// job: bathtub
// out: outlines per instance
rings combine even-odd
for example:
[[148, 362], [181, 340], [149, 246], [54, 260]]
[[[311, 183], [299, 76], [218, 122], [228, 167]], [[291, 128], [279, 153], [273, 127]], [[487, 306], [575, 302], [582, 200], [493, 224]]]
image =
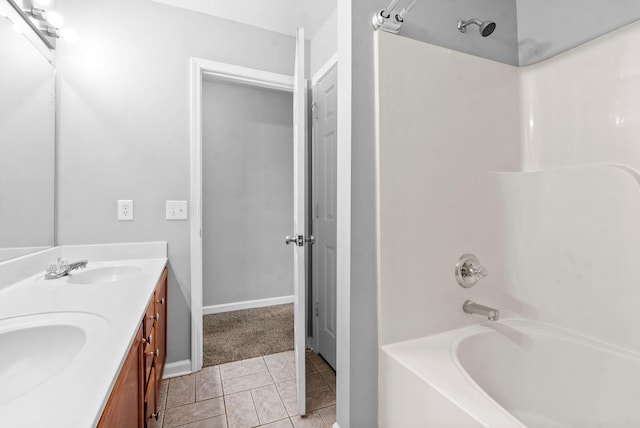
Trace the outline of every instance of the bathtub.
[[572, 334], [552, 326], [525, 320], [508, 319], [493, 323], [484, 323], [414, 340], [382, 346], [380, 354], [380, 384], [379, 427], [415, 427], [522, 427], [539, 428], [594, 427], [618, 428], [640, 427], [640, 355], [584, 337]]

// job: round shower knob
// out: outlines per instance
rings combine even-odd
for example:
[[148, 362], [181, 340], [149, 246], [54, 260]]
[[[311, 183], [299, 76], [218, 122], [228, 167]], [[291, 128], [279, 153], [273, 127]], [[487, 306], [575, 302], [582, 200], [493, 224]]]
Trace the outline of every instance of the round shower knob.
[[488, 273], [486, 269], [479, 262], [476, 256], [472, 254], [464, 254], [459, 259], [455, 266], [455, 276], [459, 285], [465, 288], [469, 288], [475, 285], [479, 280], [487, 277]]

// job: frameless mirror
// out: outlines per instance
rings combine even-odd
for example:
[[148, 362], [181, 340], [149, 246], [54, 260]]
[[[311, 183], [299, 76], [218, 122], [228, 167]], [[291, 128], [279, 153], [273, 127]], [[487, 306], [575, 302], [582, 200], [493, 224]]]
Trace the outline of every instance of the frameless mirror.
[[42, 54], [25, 36], [15, 29], [11, 20], [0, 15], [0, 261], [39, 250], [54, 245], [54, 179], [55, 157], [55, 69]]

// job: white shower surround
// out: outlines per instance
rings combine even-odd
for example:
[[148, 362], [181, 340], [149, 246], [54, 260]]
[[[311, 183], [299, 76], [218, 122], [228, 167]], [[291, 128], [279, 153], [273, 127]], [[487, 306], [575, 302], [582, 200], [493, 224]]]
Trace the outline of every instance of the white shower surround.
[[[481, 317], [464, 314], [460, 307], [467, 298], [500, 309], [502, 317], [520, 317], [544, 322], [636, 352], [640, 351], [640, 339], [633, 329], [640, 321], [640, 289], [633, 284], [635, 273], [634, 253], [639, 241], [640, 188], [635, 171], [640, 170], [640, 58], [633, 52], [640, 43], [640, 25], [636, 23], [537, 65], [519, 68], [387, 34], [377, 34], [378, 140], [378, 238], [379, 342], [381, 346], [440, 333], [483, 321]], [[468, 291], [457, 286], [452, 269], [458, 256], [468, 251], [476, 254], [489, 271], [489, 277]]]

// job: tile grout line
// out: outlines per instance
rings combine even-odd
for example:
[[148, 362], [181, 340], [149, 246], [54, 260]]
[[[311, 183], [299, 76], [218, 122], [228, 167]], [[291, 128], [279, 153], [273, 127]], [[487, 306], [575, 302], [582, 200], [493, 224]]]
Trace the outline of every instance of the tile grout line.
[[218, 365], [218, 369], [219, 373], [220, 383], [222, 394], [223, 404], [226, 424], [227, 428], [229, 428], [229, 418], [227, 409], [226, 404], [226, 394], [224, 385], [222, 377], [222, 371], [220, 365]]
[[[287, 408], [281, 395], [280, 389], [278, 387], [269, 369], [268, 365], [267, 364], [267, 368], [271, 377], [274, 382], [274, 386], [282, 404], [284, 409], [287, 416], [285, 419], [281, 419], [283, 420], [287, 419], [290, 423], [293, 428], [295, 426]], [[297, 386], [296, 384], [296, 388], [297, 390]], [[265, 363], [266, 365], [266, 360]]]
[[[264, 356], [260, 357], [272, 382], [270, 383], [276, 390], [278, 398], [285, 409], [286, 415], [284, 418], [269, 423], [287, 420], [294, 427], [293, 417], [289, 415], [277, 383]], [[230, 424], [228, 410], [226, 406], [226, 397], [229, 395], [225, 390], [222, 380], [222, 374], [219, 366], [217, 366], [217, 373], [219, 377], [223, 403], [223, 409], [227, 426]], [[320, 411], [335, 406], [335, 403], [321, 406], [308, 412], [308, 415], [312, 413], [316, 415], [320, 420], [324, 428], [332, 428], [327, 423]], [[317, 375], [322, 385], [322, 389], [326, 388], [335, 394], [335, 390], [329, 385], [329, 381], [323, 375], [324, 371], [320, 372], [314, 362], [310, 361], [317, 372], [312, 375]], [[252, 391], [258, 388], [249, 388], [245, 391], [248, 391], [251, 397], [254, 410], [258, 419], [258, 425], [255, 427], [260, 427], [265, 426], [263, 425], [257, 410], [256, 400]], [[167, 396], [162, 408], [163, 414], [162, 428], [166, 426], [164, 422], [166, 414], [170, 384], [171, 379], [167, 379]], [[198, 400], [197, 391], [197, 373], [192, 374], [194, 381], [194, 403], [199, 403], [208, 400]], [[189, 403], [174, 407], [177, 408], [187, 406], [193, 403]], [[281, 382], [287, 382], [293, 380], [296, 382], [296, 392], [297, 390], [297, 383], [294, 378]], [[199, 422], [209, 418], [204, 418], [190, 423]], [[326, 373], [331, 373], [327, 369]], [[216, 397], [208, 399], [215, 399]]]
[[[252, 404], [253, 402], [253, 407], [256, 414], [258, 420], [258, 424], [257, 426], [258, 428], [262, 424], [260, 419], [260, 415], [258, 413], [257, 408], [255, 402], [254, 395], [253, 397], [252, 389], [249, 389], [249, 394], [251, 398]], [[264, 358], [263, 361], [264, 363]], [[266, 363], [265, 364], [266, 366]]]

